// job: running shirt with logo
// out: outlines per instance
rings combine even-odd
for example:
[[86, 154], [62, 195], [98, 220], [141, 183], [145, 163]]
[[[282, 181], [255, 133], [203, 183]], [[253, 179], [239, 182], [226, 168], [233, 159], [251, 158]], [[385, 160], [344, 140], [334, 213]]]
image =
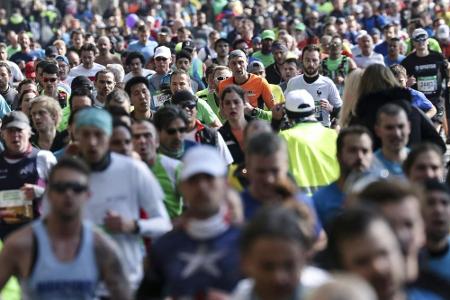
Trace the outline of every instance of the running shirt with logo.
[[322, 122], [323, 126], [329, 127], [331, 124], [330, 113], [327, 111], [322, 109], [320, 105], [320, 100], [325, 99], [329, 101], [333, 108], [338, 108], [342, 106], [342, 101], [340, 97], [339, 92], [334, 83], [330, 78], [320, 75], [317, 80], [312, 83], [307, 83], [304, 79], [304, 75], [302, 74], [291, 79], [288, 83], [287, 87], [285, 91], [285, 95], [291, 91], [299, 89], [304, 89], [309, 92], [312, 96], [315, 102], [315, 111], [317, 120]]
[[424, 57], [420, 57], [413, 53], [407, 56], [401, 63], [405, 68], [407, 70], [408, 76], [413, 76], [416, 78], [417, 84], [412, 87], [426, 95], [428, 99], [432, 101], [437, 98], [441, 97], [442, 93], [442, 84], [443, 80], [446, 76], [447, 62], [443, 56], [439, 52], [430, 51], [429, 55]]
[[69, 300], [82, 300], [95, 299], [95, 291], [98, 283], [99, 277], [95, 255], [94, 244], [94, 235], [91, 223], [84, 222], [80, 242], [80, 246], [75, 258], [71, 261], [65, 262], [60, 261], [54, 254], [46, 227], [41, 219], [32, 224], [33, 232], [36, 238], [37, 256], [34, 266], [29, 278], [22, 280], [22, 288], [24, 299], [43, 300], [58, 300], [62, 299]]
[[[246, 93], [247, 99], [250, 104], [254, 107], [257, 107], [262, 109], [265, 105], [268, 109], [272, 109], [274, 105], [274, 98], [271, 91], [270, 87], [267, 81], [263, 78], [259, 76], [250, 73], [247, 81], [239, 85]], [[218, 88], [218, 94], [220, 95], [227, 86], [232, 84], [236, 84], [234, 81], [234, 76], [229, 78], [221, 81]]]

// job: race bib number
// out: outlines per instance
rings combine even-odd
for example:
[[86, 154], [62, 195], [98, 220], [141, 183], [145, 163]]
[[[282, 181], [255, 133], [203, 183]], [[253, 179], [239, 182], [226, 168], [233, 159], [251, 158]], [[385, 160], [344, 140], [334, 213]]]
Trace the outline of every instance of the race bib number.
[[170, 100], [170, 95], [162, 94], [157, 94], [153, 96], [153, 102], [156, 107], [156, 109], [160, 108], [160, 107], [164, 106], [165, 102], [169, 100]]
[[322, 109], [320, 105], [320, 99], [319, 101], [315, 101], [315, 116], [318, 121], [322, 121]]
[[427, 77], [418, 77], [417, 80], [417, 87], [419, 91], [426, 93], [435, 92], [437, 89], [438, 84], [437, 83], [437, 76], [429, 76]]
[[15, 224], [20, 223], [31, 220], [33, 216], [32, 202], [26, 199], [24, 193], [20, 190], [7, 190], [3, 191], [0, 191], [0, 210], [5, 211], [6, 215], [3, 219], [6, 223], [11, 224]]

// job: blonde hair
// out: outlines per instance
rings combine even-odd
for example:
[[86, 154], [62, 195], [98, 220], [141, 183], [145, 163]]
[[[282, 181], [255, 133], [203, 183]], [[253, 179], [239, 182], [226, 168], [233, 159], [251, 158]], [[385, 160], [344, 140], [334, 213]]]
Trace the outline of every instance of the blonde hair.
[[348, 126], [352, 115], [355, 115], [355, 110], [356, 106], [359, 96], [359, 88], [360, 84], [364, 71], [363, 69], [356, 69], [351, 72], [346, 78], [344, 84], [343, 100], [343, 104], [341, 110], [339, 122], [339, 125], [343, 128]]
[[48, 111], [55, 121], [55, 127], [59, 127], [58, 126], [62, 118], [62, 110], [58, 102], [54, 99], [50, 97], [43, 95], [42, 95], [35, 98], [30, 102], [29, 107], [29, 111], [31, 112], [33, 105], [37, 104], [41, 104], [45, 110], [46, 109]]
[[359, 97], [369, 94], [382, 91], [393, 88], [401, 87], [399, 82], [389, 68], [383, 65], [379, 64], [371, 64], [364, 70], [359, 87]]

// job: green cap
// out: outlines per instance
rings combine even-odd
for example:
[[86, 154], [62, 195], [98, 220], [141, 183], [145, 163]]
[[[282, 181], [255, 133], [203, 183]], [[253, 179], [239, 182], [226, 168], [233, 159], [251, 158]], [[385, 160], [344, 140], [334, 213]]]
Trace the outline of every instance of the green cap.
[[264, 30], [261, 35], [261, 38], [262, 40], [267, 39], [275, 40], [276, 39], [274, 31], [270, 30]]
[[297, 25], [296, 23], [295, 29], [298, 30], [304, 31], [306, 28], [305, 24], [303, 23], [298, 23]]

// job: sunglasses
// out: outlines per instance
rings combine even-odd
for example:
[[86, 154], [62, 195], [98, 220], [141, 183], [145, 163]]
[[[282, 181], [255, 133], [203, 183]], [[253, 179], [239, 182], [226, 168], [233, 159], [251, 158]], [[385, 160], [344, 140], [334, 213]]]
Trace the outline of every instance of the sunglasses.
[[157, 61], [165, 61], [168, 59], [164, 57], [158, 57], [154, 59]]
[[88, 186], [86, 185], [81, 184], [77, 182], [73, 182], [67, 181], [69, 182], [56, 182], [49, 185], [49, 188], [54, 191], [58, 193], [63, 193], [70, 189], [71, 190], [76, 194], [78, 194], [84, 192], [88, 190]]
[[217, 77], [216, 79], [217, 81], [221, 81], [227, 79], [227, 77], [219, 76], [221, 77]]
[[170, 128], [166, 129], [166, 131], [169, 135], [173, 135], [177, 133], [177, 132], [182, 133], [186, 132], [187, 128], [185, 127], [182, 127], [178, 128]]
[[189, 109], [193, 109], [196, 108], [197, 104], [196, 102], [182, 102], [184, 103], [181, 103], [178, 105], [184, 109], [187, 108]]
[[52, 82], [52, 83], [57, 81], [57, 78], [43, 78], [43, 81], [46, 82]]

